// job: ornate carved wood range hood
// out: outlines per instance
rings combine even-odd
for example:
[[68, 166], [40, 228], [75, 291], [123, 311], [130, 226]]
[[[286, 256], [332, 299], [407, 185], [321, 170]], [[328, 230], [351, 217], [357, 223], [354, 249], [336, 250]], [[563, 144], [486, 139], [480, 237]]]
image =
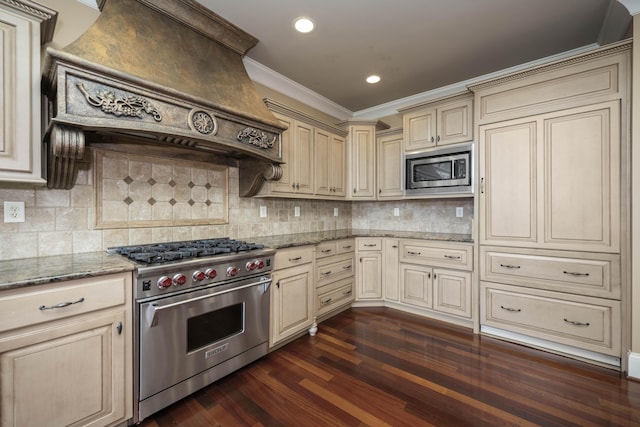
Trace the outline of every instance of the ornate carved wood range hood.
[[172, 156], [194, 153], [201, 159], [216, 159], [217, 163], [236, 164], [240, 167], [240, 195], [251, 196], [258, 192], [264, 181], [281, 178], [281, 133], [284, 128], [268, 109], [257, 93], [242, 64], [242, 56], [257, 43], [256, 39], [192, 0], [109, 0], [104, 3], [101, 14], [91, 28], [77, 40], [61, 50], [47, 48], [42, 87], [49, 100], [50, 120], [45, 137], [48, 148], [48, 185], [52, 188], [71, 188], [75, 184], [79, 162], [84, 158], [85, 143], [134, 144], [152, 152]]

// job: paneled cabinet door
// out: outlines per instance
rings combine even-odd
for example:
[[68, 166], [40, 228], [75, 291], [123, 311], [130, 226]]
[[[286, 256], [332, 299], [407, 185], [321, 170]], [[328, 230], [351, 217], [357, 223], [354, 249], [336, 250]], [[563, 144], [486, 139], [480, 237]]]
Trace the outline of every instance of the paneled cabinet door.
[[426, 267], [418, 265], [405, 264], [401, 264], [400, 267], [401, 302], [404, 303], [426, 308], [433, 308], [433, 301], [432, 297], [433, 293], [433, 272], [431, 267]]
[[384, 247], [383, 280], [384, 300], [399, 301], [399, 282], [400, 278], [399, 261], [399, 241], [395, 239], [386, 238], [383, 243]]
[[357, 285], [357, 289], [356, 298], [361, 300], [364, 299], [382, 299], [382, 252], [375, 252], [366, 252], [357, 255], [357, 271], [356, 275]]
[[467, 272], [434, 268], [433, 271], [433, 308], [438, 311], [465, 317], [471, 317], [471, 274]]
[[346, 139], [320, 129], [315, 129], [315, 154], [314, 158], [315, 166], [315, 194], [320, 195], [345, 197]]
[[355, 199], [360, 199], [375, 200], [375, 177], [374, 170], [376, 165], [375, 146], [375, 126], [354, 125], [349, 128], [349, 135], [351, 155], [351, 165], [350, 176], [351, 188], [349, 188], [350, 198]]
[[402, 146], [403, 142], [402, 135], [400, 132], [399, 134], [384, 136], [378, 138], [378, 153], [377, 157], [378, 163], [377, 172], [378, 194], [378, 199], [399, 199], [404, 195], [403, 176], [403, 150]]
[[125, 419], [127, 388], [125, 366], [126, 333], [121, 333], [125, 316], [125, 311], [97, 316], [85, 316], [74, 321], [19, 334], [0, 340], [0, 385], [1, 397], [0, 424], [4, 427], [81, 425], [86, 426], [104, 426]]
[[270, 183], [270, 191], [277, 193], [290, 193], [313, 194], [314, 188], [314, 169], [313, 154], [314, 132], [312, 127], [302, 122], [274, 112], [274, 116], [279, 119], [281, 123], [288, 127], [282, 134], [282, 162], [283, 174], [281, 179]]
[[271, 320], [270, 347], [275, 344], [306, 329], [311, 325], [313, 320], [314, 302], [315, 296], [312, 279], [311, 263], [274, 272], [272, 276], [271, 295]]
[[481, 212], [480, 243], [601, 252], [618, 252], [620, 248], [620, 115], [618, 102], [609, 102], [537, 116], [533, 118], [480, 126], [480, 208]]

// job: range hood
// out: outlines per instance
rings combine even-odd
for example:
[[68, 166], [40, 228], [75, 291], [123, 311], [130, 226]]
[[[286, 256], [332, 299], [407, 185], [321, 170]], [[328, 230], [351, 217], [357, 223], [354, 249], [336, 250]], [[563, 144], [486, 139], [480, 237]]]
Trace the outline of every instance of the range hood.
[[165, 156], [186, 157], [238, 166], [240, 170], [240, 196], [255, 195], [266, 180], [278, 180], [281, 176], [281, 135], [284, 127], [267, 108], [249, 78], [242, 62], [242, 56], [257, 43], [256, 39], [193, 0], [108, 0], [102, 4], [102, 11], [95, 23], [78, 39], [61, 50], [47, 48], [43, 76], [43, 91], [48, 99], [46, 114], [48, 118], [45, 143], [48, 154], [47, 179], [49, 188], [71, 188], [75, 184], [79, 163], [83, 161], [87, 144], [144, 147], [143, 151]]

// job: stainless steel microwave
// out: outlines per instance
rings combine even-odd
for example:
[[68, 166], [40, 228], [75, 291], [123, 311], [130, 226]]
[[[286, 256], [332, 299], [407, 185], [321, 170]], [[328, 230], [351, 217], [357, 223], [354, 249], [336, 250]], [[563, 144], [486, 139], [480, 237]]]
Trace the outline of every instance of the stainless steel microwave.
[[472, 179], [473, 145], [468, 144], [460, 146], [450, 147], [405, 155], [405, 170], [406, 174], [405, 185], [406, 195], [432, 194], [469, 194], [473, 192]]

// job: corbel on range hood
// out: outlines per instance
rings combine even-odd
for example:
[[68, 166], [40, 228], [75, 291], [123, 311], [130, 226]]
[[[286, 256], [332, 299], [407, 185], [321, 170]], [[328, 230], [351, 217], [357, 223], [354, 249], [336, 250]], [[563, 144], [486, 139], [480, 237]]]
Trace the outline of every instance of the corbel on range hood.
[[219, 163], [236, 164], [240, 170], [240, 196], [255, 195], [266, 180], [278, 180], [281, 176], [281, 133], [284, 127], [267, 108], [257, 93], [242, 64], [242, 56], [257, 43], [256, 39], [193, 0], [107, 0], [97, 20], [79, 39], [62, 49], [47, 48], [43, 76], [43, 90], [48, 99], [49, 121], [45, 135], [48, 154], [47, 179], [49, 188], [71, 188], [75, 183], [79, 164], [85, 156], [85, 145], [91, 143], [132, 144], [154, 153], [168, 156], [195, 155], [202, 159], [219, 159]]

